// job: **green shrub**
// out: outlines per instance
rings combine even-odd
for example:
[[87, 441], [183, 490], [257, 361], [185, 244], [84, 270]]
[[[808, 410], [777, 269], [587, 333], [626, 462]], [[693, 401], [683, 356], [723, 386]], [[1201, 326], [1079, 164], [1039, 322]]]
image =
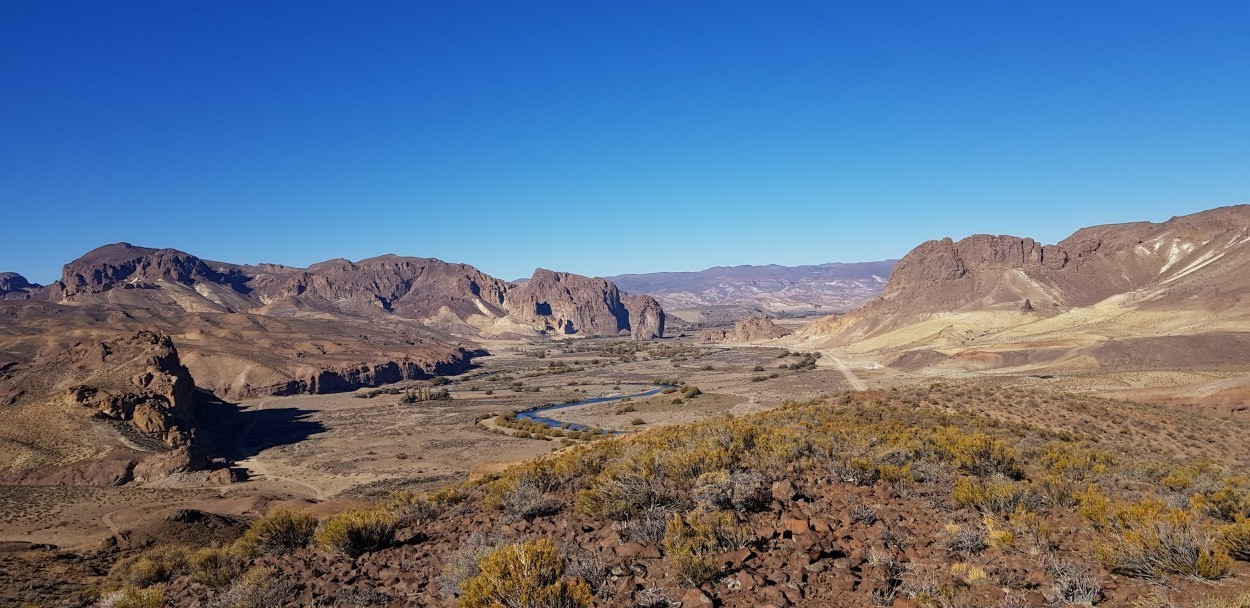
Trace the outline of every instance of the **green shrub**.
[[192, 581], [211, 587], [219, 587], [227, 585], [236, 579], [244, 570], [244, 557], [231, 548], [206, 547], [198, 550], [191, 554], [188, 560], [190, 568], [190, 577]]
[[175, 577], [186, 573], [188, 566], [188, 550], [179, 546], [156, 546], [137, 555], [123, 559], [116, 563], [110, 571], [110, 578], [123, 584], [141, 587], [166, 582]]
[[486, 554], [478, 563], [478, 574], [465, 582], [457, 605], [462, 608], [524, 607], [529, 608], [582, 608], [593, 606], [593, 597], [588, 585], [581, 578], [565, 578], [566, 561], [549, 538], [507, 545]]
[[166, 605], [163, 587], [152, 587], [143, 589], [133, 586], [129, 586], [107, 598], [102, 604], [115, 608], [162, 608]]
[[239, 577], [223, 595], [218, 598], [217, 605], [226, 606], [230, 608], [282, 608], [293, 605], [289, 598], [295, 590], [295, 583], [288, 577], [277, 575], [276, 569], [265, 567], [254, 567]]
[[686, 584], [692, 587], [696, 587], [714, 579], [720, 571], [719, 553], [747, 545], [751, 539], [750, 531], [739, 523], [732, 513], [695, 511], [685, 516], [674, 514], [668, 519], [664, 539], [665, 556], [671, 560]]
[[240, 549], [252, 554], [285, 554], [308, 545], [317, 527], [317, 518], [310, 514], [280, 510], [254, 520], [242, 537], [237, 542]]
[[1133, 504], [1118, 506], [1112, 510], [1109, 526], [1114, 538], [1095, 547], [1095, 556], [1112, 571], [1136, 577], [1153, 579], [1169, 573], [1209, 580], [1216, 580], [1227, 576], [1231, 569], [1231, 561], [1227, 553], [1219, 550], [1189, 511], [1169, 508], [1162, 501], [1144, 500]]
[[1222, 526], [1219, 530], [1221, 544], [1226, 548], [1230, 556], [1240, 561], [1250, 561], [1250, 518], [1243, 518], [1236, 522]]
[[365, 508], [352, 510], [337, 514], [325, 521], [316, 532], [315, 538], [318, 546], [328, 553], [354, 558], [366, 553], [390, 547], [394, 542], [396, 527], [394, 518], [380, 508]]

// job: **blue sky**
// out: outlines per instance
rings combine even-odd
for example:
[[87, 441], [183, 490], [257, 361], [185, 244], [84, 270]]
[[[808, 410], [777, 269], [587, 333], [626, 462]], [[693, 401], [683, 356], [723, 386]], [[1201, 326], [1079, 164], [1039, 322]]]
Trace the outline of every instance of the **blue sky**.
[[43, 283], [58, 277], [61, 264], [100, 244], [118, 241], [179, 248], [210, 259], [302, 265], [333, 257], [361, 258], [389, 252], [471, 263], [501, 278], [526, 277], [535, 266], [599, 275], [763, 263], [795, 264], [896, 258], [926, 239], [983, 232], [1016, 234], [1054, 243], [1082, 225], [1168, 217], [1250, 200], [1250, 7], [1247, 2], [481, 2], [1, 2], [0, 10], [0, 207], [4, 225], [0, 267]]

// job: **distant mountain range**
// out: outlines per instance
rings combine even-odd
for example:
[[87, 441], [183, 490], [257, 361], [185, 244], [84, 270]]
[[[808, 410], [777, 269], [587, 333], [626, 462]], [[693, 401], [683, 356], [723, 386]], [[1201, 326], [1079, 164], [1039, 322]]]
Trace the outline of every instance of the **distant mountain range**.
[[838, 312], [857, 307], [881, 295], [897, 259], [854, 263], [832, 263], [788, 267], [779, 265], [715, 267], [695, 272], [666, 272], [620, 275], [607, 278], [624, 290], [654, 296], [668, 312], [711, 307], [758, 307], [774, 313], [797, 313], [817, 311]]

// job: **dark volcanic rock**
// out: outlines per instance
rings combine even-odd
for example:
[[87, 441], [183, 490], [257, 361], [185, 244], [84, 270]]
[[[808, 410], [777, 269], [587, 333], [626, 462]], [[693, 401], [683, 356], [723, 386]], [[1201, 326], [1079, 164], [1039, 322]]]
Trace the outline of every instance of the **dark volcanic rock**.
[[344, 392], [367, 386], [376, 386], [408, 380], [427, 379], [437, 375], [452, 375], [461, 373], [469, 369], [471, 357], [486, 354], [482, 351], [469, 352], [461, 350], [457, 356], [450, 356], [438, 361], [393, 360], [376, 363], [363, 363], [358, 365], [323, 369], [303, 377], [294, 379], [282, 386], [274, 387], [268, 392], [275, 395], [287, 395], [307, 393], [318, 394]]
[[98, 417], [129, 422], [137, 432], [161, 438], [169, 447], [178, 447], [186, 443], [195, 420], [192, 402], [195, 386], [188, 370], [180, 362], [176, 348], [167, 334], [145, 331], [88, 347], [69, 351], [66, 355], [76, 367], [81, 365], [80, 358], [91, 358], [89, 366], [97, 366], [108, 371], [88, 383], [72, 387], [69, 392], [71, 400], [77, 404], [94, 410]]
[[[621, 293], [613, 283], [601, 278], [592, 278], [568, 273], [537, 269], [530, 280], [509, 290], [503, 306], [510, 317], [517, 321], [553, 334], [592, 336], [612, 336], [630, 330], [630, 312], [623, 301]], [[661, 330], [662, 320], [653, 313], [652, 329]], [[647, 305], [639, 300], [639, 316], [644, 316]]]
[[134, 246], [128, 243], [117, 243], [95, 249], [64, 267], [60, 285], [66, 297], [84, 293], [98, 293], [119, 287], [142, 288], [161, 280], [188, 285], [207, 283], [226, 286], [241, 293], [247, 293], [246, 277], [240, 268], [232, 265], [208, 262], [197, 257], [174, 249], [154, 249]]
[[[6, 381], [23, 388], [23, 396], [12, 414], [19, 416], [36, 408], [61, 412], [55, 417], [46, 419], [36, 434], [17, 444], [20, 451], [14, 461], [0, 461], [0, 477], [24, 483], [51, 485], [119, 485], [134, 480], [156, 479], [172, 473], [206, 468], [209, 461], [196, 441], [197, 418], [193, 399], [195, 384], [167, 333], [142, 331], [97, 341], [86, 340], [42, 354], [26, 364], [14, 367]], [[27, 427], [8, 420], [9, 430], [17, 434]], [[52, 466], [27, 466], [22, 462], [39, 462]], [[73, 447], [80, 444], [91, 446], [86, 452]]]
[[41, 286], [34, 284], [28, 282], [26, 278], [19, 274], [10, 272], [0, 272], [0, 299], [30, 298]]
[[666, 319], [665, 314], [658, 301], [650, 296], [640, 295], [627, 295], [622, 298], [629, 314], [629, 320], [632, 338], [636, 340], [658, 339], [663, 337]]
[[461, 319], [474, 314], [503, 316], [502, 306], [507, 284], [464, 264], [454, 264], [435, 259], [387, 255], [354, 262], [340, 259], [318, 263], [301, 272], [255, 273], [259, 278], [255, 282], [262, 298], [269, 302], [285, 300], [298, 301], [319, 301], [355, 313], [371, 308], [405, 318], [419, 319], [431, 316], [446, 308]]

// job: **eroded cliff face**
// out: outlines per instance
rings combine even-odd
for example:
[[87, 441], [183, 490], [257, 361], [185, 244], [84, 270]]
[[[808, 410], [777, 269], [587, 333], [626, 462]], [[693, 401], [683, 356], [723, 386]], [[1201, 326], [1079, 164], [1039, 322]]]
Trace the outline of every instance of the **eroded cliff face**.
[[[1032, 239], [1009, 236], [974, 235], [955, 242], [948, 238], [926, 242], [908, 253], [896, 266], [885, 288], [884, 299], [903, 309], [932, 312], [1000, 306], [1018, 308], [1028, 299], [1031, 308], [1044, 312], [1091, 305], [1113, 295], [1141, 289], [1168, 289], [1183, 281], [1189, 284], [1220, 267], [1239, 266], [1246, 262], [1245, 246], [1250, 236], [1250, 205], [1211, 210], [1158, 223], [1138, 222], [1082, 228], [1056, 245], [1042, 245]], [[1244, 280], [1221, 284], [1222, 290], [1246, 288]], [[1209, 292], [1214, 286], [1205, 283], [1199, 289]]]
[[14, 444], [0, 463], [0, 478], [21, 483], [76, 485], [118, 485], [133, 481], [153, 480], [173, 474], [206, 468], [209, 463], [202, 446], [197, 443], [197, 418], [194, 402], [195, 384], [169, 336], [161, 332], [142, 331], [96, 340], [83, 340], [64, 345], [47, 345], [29, 361], [11, 363], [3, 380], [17, 390], [2, 414], [6, 435]]
[[731, 329], [712, 329], [702, 330], [698, 335], [703, 342], [747, 343], [775, 339], [791, 333], [775, 325], [771, 318], [764, 316], [756, 316], [737, 321]]
[[[167, 332], [184, 348], [182, 361], [192, 370], [200, 385], [224, 398], [236, 399], [272, 394], [335, 392], [466, 369], [475, 351], [462, 344], [482, 336], [549, 334], [587, 336], [630, 335], [640, 340], [663, 336], [664, 312], [653, 298], [623, 294], [608, 280], [542, 270], [526, 285], [513, 286], [468, 266], [435, 259], [386, 255], [354, 262], [336, 258], [303, 269], [270, 264], [240, 265], [205, 260], [184, 252], [118, 243], [100, 247], [65, 265], [61, 280], [45, 288], [30, 285], [13, 273], [0, 278], [5, 303], [20, 296], [29, 304], [0, 311], [20, 329], [27, 350], [54, 339], [54, 333], [72, 331], [84, 336], [109, 336], [117, 330]], [[84, 395], [82, 399], [97, 399], [106, 410], [138, 420], [141, 426], [151, 426], [156, 415], [150, 408], [113, 394]], [[14, 392], [0, 385], [0, 402], [14, 399]]]
[[961, 279], [972, 271], [1041, 268], [1059, 269], [1067, 265], [1068, 255], [1060, 246], [1043, 246], [1032, 239], [1007, 236], [975, 235], [955, 242], [948, 238], [926, 242], [909, 252], [895, 267], [885, 289], [886, 297], [922, 284]]
[[612, 281], [537, 268], [530, 280], [509, 290], [505, 296], [504, 307], [510, 318], [545, 332], [558, 335], [611, 336], [627, 333], [636, 339], [662, 338], [664, 326], [664, 314], [658, 303], [650, 296], [630, 296], [622, 294]]
[[467, 265], [450, 263], [435, 259], [386, 255], [355, 262], [336, 258], [301, 269], [269, 264], [246, 266], [207, 261], [174, 249], [152, 249], [120, 243], [101, 247], [66, 265], [61, 280], [47, 289], [48, 299], [74, 305], [123, 304], [161, 307], [175, 313], [236, 313], [291, 318], [340, 316], [367, 319], [387, 318], [417, 321], [457, 335], [477, 335], [496, 321], [519, 323], [534, 330], [559, 335], [607, 336], [627, 333], [639, 339], [663, 336], [664, 312], [652, 297], [625, 295], [609, 280], [539, 269], [525, 285], [513, 286]]
[[455, 356], [448, 356], [441, 359], [410, 360], [390, 360], [374, 363], [351, 364], [339, 366], [328, 366], [306, 372], [282, 385], [268, 388], [265, 392], [275, 395], [289, 395], [306, 393], [317, 394], [344, 392], [367, 386], [376, 386], [408, 380], [427, 379], [437, 375], [454, 375], [469, 370], [471, 356], [485, 353], [481, 351], [471, 353], [462, 351]]
[[[71, 387], [68, 392], [73, 403], [93, 410], [96, 417], [127, 422], [139, 433], [158, 438], [171, 448], [188, 444], [195, 419], [193, 403], [194, 382], [186, 367], [181, 364], [176, 349], [168, 334], [144, 331], [133, 335], [93, 344], [75, 353], [93, 358], [99, 356], [99, 372], [89, 382]], [[70, 364], [81, 366], [81, 360]]]
[[629, 328], [628, 312], [622, 302], [619, 290], [606, 280], [537, 268], [530, 280], [509, 290], [503, 305], [511, 318], [550, 333], [564, 335], [611, 336]]
[[475, 315], [502, 316], [502, 305], [507, 284], [464, 264], [453, 264], [434, 259], [388, 255], [354, 262], [341, 259], [319, 263], [299, 272], [256, 273], [258, 278], [254, 281], [260, 298], [267, 304], [317, 301], [352, 312], [364, 312], [369, 308], [403, 318], [422, 319], [433, 316], [446, 309], [459, 318]]
[[648, 295], [625, 295], [622, 299], [628, 311], [631, 336], [634, 340], [641, 340], [658, 339], [664, 336], [666, 319], [664, 311], [658, 301]]
[[245, 295], [250, 290], [246, 285], [248, 278], [241, 268], [233, 265], [210, 262], [178, 250], [137, 247], [124, 242], [100, 247], [65, 265], [59, 285], [64, 297], [103, 292], [116, 288], [149, 288], [155, 283], [161, 281], [190, 285], [199, 283], [223, 286]]

